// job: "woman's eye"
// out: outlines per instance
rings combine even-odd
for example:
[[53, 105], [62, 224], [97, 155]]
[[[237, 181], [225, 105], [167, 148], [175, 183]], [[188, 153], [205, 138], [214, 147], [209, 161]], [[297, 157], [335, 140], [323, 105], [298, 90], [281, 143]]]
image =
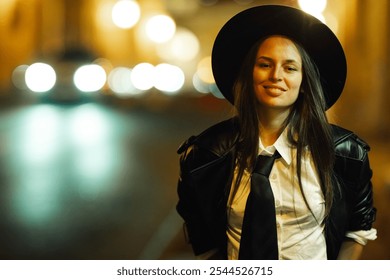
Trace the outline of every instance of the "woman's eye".
[[259, 67], [262, 68], [269, 68], [270, 66], [270, 64], [266, 63], [259, 63]]
[[288, 66], [287, 65], [286, 70], [290, 72], [298, 71], [298, 69], [296, 67]]

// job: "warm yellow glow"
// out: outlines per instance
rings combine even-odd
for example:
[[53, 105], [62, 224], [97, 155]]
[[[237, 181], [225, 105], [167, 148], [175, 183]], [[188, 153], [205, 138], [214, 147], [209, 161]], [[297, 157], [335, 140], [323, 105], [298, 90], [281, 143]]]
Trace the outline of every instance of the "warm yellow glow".
[[128, 29], [132, 27], [139, 21], [141, 13], [140, 7], [138, 3], [136, 1], [132, 0], [119, 0], [114, 6], [112, 10], [112, 19], [115, 25], [119, 27], [124, 29]]
[[97, 9], [95, 20], [99, 26], [105, 29], [109, 29], [117, 25], [114, 24], [113, 13], [113, 8], [115, 3], [102, 3], [102, 1], [101, 0]]
[[233, 0], [238, 4], [243, 5], [247, 5], [252, 3], [255, 1], [253, 0]]
[[104, 86], [106, 82], [106, 72], [101, 66], [93, 64], [85, 65], [78, 68], [75, 73], [73, 79], [75, 85], [80, 91], [87, 92], [92, 92], [100, 90]]
[[298, 3], [301, 9], [306, 12], [313, 15], [313, 16], [317, 16], [324, 12], [325, 9], [327, 5], [327, 0], [298, 0]]
[[169, 64], [163, 63], [155, 66], [155, 81], [154, 86], [158, 89], [166, 93], [175, 93], [183, 87], [185, 80], [185, 76], [183, 71], [179, 67]]
[[211, 57], [209, 56], [204, 58], [198, 63], [198, 64], [196, 73], [200, 80], [204, 82], [204, 83], [211, 84], [215, 83], [212, 71], [211, 62]]
[[167, 60], [181, 61], [185, 62], [194, 59], [198, 54], [200, 48], [200, 44], [198, 39], [196, 35], [188, 29], [184, 28], [178, 28], [173, 38], [164, 44], [158, 45], [157, 50], [160, 57]]
[[202, 93], [210, 93], [215, 97], [220, 99], [224, 98], [217, 86], [215, 82], [214, 77], [212, 72], [211, 57], [210, 56], [203, 58], [198, 64], [196, 73], [193, 77], [193, 84], [196, 90]]
[[177, 0], [171, 1], [173, 0], [169, 1], [164, 1], [167, 10], [176, 15], [180, 15], [180, 17], [185, 18], [187, 18], [193, 16], [200, 8], [199, 2], [198, 1], [186, 0]]
[[25, 75], [25, 81], [28, 87], [31, 91], [38, 92], [44, 92], [48, 91], [53, 88], [56, 82], [56, 75], [55, 71], [52, 66], [47, 64], [38, 62], [31, 65], [27, 68]]
[[311, 14], [318, 19], [323, 23], [326, 24], [327, 22], [323, 14], [321, 13], [319, 14]]
[[164, 15], [158, 15], [150, 18], [147, 22], [145, 28], [146, 34], [150, 40], [157, 43], [161, 43], [166, 42], [171, 39], [174, 35], [176, 30], [176, 26], [175, 22], [171, 17]]
[[332, 14], [326, 14], [326, 23], [332, 31], [336, 34], [338, 33], [339, 26], [338, 19]]
[[154, 66], [148, 63], [140, 63], [135, 66], [132, 71], [131, 76], [131, 81], [135, 88], [141, 90], [147, 90], [151, 89], [154, 85], [155, 70]]

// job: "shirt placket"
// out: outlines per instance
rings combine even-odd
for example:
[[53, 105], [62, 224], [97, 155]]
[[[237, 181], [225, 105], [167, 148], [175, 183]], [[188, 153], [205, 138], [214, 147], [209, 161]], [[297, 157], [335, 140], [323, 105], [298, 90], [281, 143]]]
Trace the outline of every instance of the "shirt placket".
[[[278, 172], [276, 168], [273, 168], [273, 169], [270, 174], [269, 178], [271, 186], [274, 196], [275, 204], [276, 224], [277, 234], [278, 244], [283, 244], [283, 221], [282, 217], [283, 213], [282, 214], [283, 205], [282, 192], [281, 187], [279, 181], [279, 176]], [[278, 251], [279, 253], [279, 258], [281, 255], [281, 249], [279, 245]]]

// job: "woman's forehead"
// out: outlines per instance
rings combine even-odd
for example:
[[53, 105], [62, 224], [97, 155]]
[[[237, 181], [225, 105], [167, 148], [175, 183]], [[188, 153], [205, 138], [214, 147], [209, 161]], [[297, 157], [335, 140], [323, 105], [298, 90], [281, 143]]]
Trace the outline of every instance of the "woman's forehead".
[[260, 45], [257, 52], [257, 58], [262, 57], [273, 59], [278, 58], [282, 58], [285, 60], [291, 60], [301, 62], [301, 56], [294, 42], [290, 39], [284, 36], [274, 35], [276, 36], [271, 36], [265, 39]]

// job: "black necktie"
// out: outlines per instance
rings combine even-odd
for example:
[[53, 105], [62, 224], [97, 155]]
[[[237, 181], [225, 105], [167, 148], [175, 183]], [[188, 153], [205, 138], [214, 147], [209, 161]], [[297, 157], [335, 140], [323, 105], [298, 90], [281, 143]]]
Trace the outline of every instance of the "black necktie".
[[281, 155], [276, 151], [272, 157], [268, 156], [259, 155], [256, 162], [251, 178], [251, 188], [246, 205], [243, 222], [239, 254], [239, 259], [248, 259], [267, 260], [278, 259], [278, 251], [276, 225], [274, 197], [268, 178], [275, 159]]

